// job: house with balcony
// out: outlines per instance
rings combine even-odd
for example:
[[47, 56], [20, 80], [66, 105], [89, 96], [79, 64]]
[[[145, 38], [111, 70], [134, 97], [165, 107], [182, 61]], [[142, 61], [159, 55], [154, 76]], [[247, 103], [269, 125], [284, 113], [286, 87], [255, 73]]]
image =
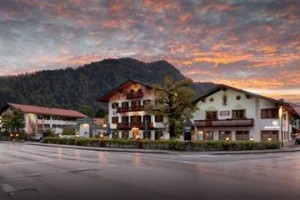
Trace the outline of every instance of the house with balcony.
[[224, 140], [245, 141], [249, 140], [258, 141], [280, 141], [285, 144], [292, 143], [296, 127], [299, 122], [299, 113], [288, 103], [245, 91], [240, 89], [221, 84], [213, 88], [205, 94], [198, 98], [195, 102], [199, 110], [196, 111], [193, 115], [192, 121], [194, 125], [194, 133], [193, 138], [196, 140]]
[[152, 86], [138, 81], [132, 80], [128, 80], [113, 90], [109, 92], [99, 99], [100, 102], [108, 103], [109, 129], [111, 133], [109, 137], [113, 138], [134, 139], [138, 137], [145, 139], [157, 140], [169, 138], [168, 134], [164, 131], [166, 119], [162, 116], [147, 113], [145, 109], [147, 105], [153, 103], [155, 98], [156, 92]]
[[50, 129], [57, 134], [62, 133], [64, 126], [76, 126], [76, 120], [80, 119], [85, 117], [85, 115], [76, 110], [72, 110], [56, 108], [43, 107], [39, 106], [10, 103], [7, 103], [1, 110], [1, 117], [8, 112], [11, 112], [15, 110], [19, 110], [24, 113], [25, 121], [25, 132], [32, 134], [37, 133], [41, 133], [45, 130]]

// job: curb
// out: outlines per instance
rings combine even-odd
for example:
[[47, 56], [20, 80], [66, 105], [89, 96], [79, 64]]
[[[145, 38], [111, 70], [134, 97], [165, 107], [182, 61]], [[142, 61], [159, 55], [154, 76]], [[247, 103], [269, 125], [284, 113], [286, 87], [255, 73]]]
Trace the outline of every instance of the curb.
[[116, 152], [135, 153], [148, 153], [167, 154], [172, 154], [172, 152], [171, 151], [163, 150], [137, 149], [132, 149], [114, 148], [105, 148], [97, 147], [79, 146], [68, 145], [54, 144], [35, 143], [25, 143], [28, 145], [38, 146], [55, 147], [71, 149], [77, 149], [95, 151], [101, 151], [112, 152]]
[[148, 153], [165, 154], [169, 154], [192, 153], [196, 154], [215, 155], [233, 155], [254, 154], [259, 154], [280, 153], [285, 153], [300, 152], [300, 147], [298, 148], [275, 149], [273, 150], [260, 150], [240, 151], [216, 151], [218, 152], [210, 151], [175, 151], [161, 150], [141, 149], [131, 149], [115, 148], [97, 147], [79, 146], [69, 145], [55, 144], [35, 143], [32, 142], [30, 143], [27, 142], [26, 145], [29, 145], [55, 147], [73, 149], [77, 149], [95, 151], [115, 152], [136, 153]]

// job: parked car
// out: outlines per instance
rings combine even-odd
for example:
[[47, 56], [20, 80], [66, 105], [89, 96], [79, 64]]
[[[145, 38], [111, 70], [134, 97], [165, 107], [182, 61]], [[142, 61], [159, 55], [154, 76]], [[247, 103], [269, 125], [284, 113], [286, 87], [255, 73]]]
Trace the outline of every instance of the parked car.
[[300, 144], [300, 135], [298, 135], [295, 139], [295, 143], [298, 144]]
[[41, 141], [42, 137], [43, 137], [42, 134], [36, 134], [30, 137], [31, 142], [32, 141], [37, 141], [37, 142]]

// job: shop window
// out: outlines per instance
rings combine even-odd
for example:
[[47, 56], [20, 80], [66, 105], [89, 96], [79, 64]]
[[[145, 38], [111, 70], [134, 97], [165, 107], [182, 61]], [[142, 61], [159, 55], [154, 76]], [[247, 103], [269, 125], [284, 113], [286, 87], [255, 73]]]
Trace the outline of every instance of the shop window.
[[159, 140], [163, 139], [163, 131], [155, 131], [155, 140]]
[[279, 137], [279, 131], [261, 131], [261, 140], [264, 141], [278, 141]]
[[219, 140], [231, 140], [231, 131], [220, 131], [219, 134]]
[[236, 140], [249, 140], [249, 131], [236, 131]]
[[203, 140], [214, 140], [214, 133], [211, 131], [204, 131], [203, 134]]
[[129, 139], [129, 132], [127, 131], [122, 131], [122, 139]]

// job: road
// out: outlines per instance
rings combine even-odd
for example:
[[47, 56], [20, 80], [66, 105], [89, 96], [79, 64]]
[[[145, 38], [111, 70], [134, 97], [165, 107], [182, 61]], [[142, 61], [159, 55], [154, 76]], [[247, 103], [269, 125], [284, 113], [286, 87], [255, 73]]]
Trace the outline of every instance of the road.
[[28, 145], [21, 143], [0, 142], [0, 200], [82, 200], [140, 199], [145, 200], [156, 199], [171, 200], [214, 199], [268, 199], [272, 200], [281, 199], [285, 200], [300, 199], [300, 152], [288, 153], [233, 155], [207, 155], [203, 153], [146, 154], [142, 153], [104, 152]]

